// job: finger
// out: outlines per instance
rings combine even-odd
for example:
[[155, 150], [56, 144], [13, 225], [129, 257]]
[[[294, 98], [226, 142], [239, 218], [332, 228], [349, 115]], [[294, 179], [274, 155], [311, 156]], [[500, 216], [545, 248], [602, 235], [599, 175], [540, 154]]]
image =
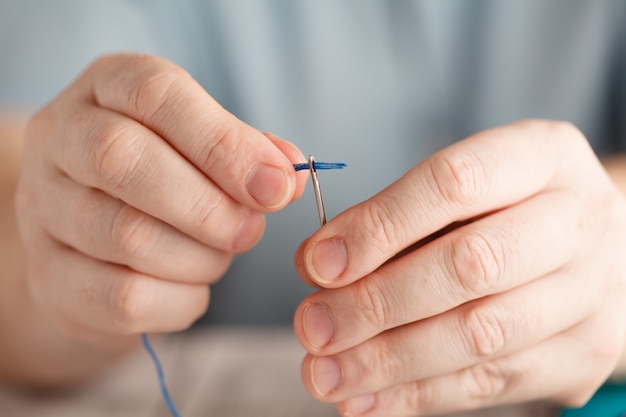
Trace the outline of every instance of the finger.
[[130, 117], [145, 125], [167, 141], [236, 200], [256, 210], [278, 210], [291, 200], [295, 192], [296, 178], [291, 161], [261, 133], [242, 122], [225, 110], [197, 83], [185, 72], [168, 61], [156, 57], [129, 55], [103, 58], [95, 63], [85, 80], [88, 86], [86, 90], [92, 92], [94, 101], [100, 105]]
[[[486, 214], [462, 221], [457, 221], [414, 243], [397, 253], [384, 263], [390, 263], [405, 256], [406, 255], [417, 250], [459, 228], [485, 217], [492, 213], [486, 213]], [[294, 255], [294, 263], [296, 271], [305, 283], [316, 288], [324, 288], [312, 279], [308, 274], [304, 260], [304, 251], [307, 246], [308, 239], [305, 239], [298, 247]]]
[[57, 240], [91, 257], [126, 266], [136, 271], [159, 278], [190, 283], [213, 283], [224, 274], [233, 256], [204, 245], [165, 223], [97, 190], [81, 186], [61, 174], [55, 173], [41, 204], [42, 218], [47, 232]]
[[[338, 407], [342, 414], [354, 417], [393, 417], [439, 415], [445, 413], [541, 400], [552, 400], [563, 406], [578, 407], [584, 405], [608, 376], [623, 346], [618, 337], [612, 337], [604, 331], [606, 323], [601, 323], [597, 320], [589, 320], [567, 332], [563, 333], [521, 352], [492, 361], [488, 361], [450, 374], [404, 383], [376, 393], [353, 398], [341, 403]], [[603, 314], [601, 319], [615, 319]]]
[[426, 245], [383, 266], [368, 276], [348, 286], [314, 293], [302, 302], [296, 311], [294, 322], [297, 336], [309, 352], [323, 355], [338, 352], [359, 344], [386, 330], [443, 313], [469, 301], [506, 291], [553, 272], [567, 264], [575, 257], [580, 241], [579, 224], [584, 209], [578, 198], [561, 191], [545, 193], [461, 227]]
[[[271, 133], [265, 131], [264, 135], [290, 160], [292, 164], [301, 163], [307, 159], [304, 156], [294, 144]], [[307, 175], [300, 175], [296, 175], [296, 185], [294, 194], [290, 202], [295, 201], [301, 197], [304, 191], [307, 178]], [[304, 174], [309, 173], [305, 169]]]
[[77, 182], [89, 187], [100, 189], [139, 210], [165, 222], [199, 241], [220, 251], [233, 252], [242, 251], [251, 247], [260, 239], [265, 223], [262, 214], [239, 204], [231, 198], [153, 132], [136, 122], [113, 112], [91, 106], [80, 108], [75, 117], [83, 122], [70, 123], [82, 127], [68, 129], [62, 149], [52, 151], [57, 167]]
[[[580, 323], [601, 305], [604, 291], [589, 285], [585, 278], [568, 271], [542, 278], [510, 291], [474, 301], [440, 315], [387, 331], [358, 346], [331, 356], [308, 358], [304, 378], [311, 392], [319, 398], [328, 401], [335, 401], [388, 388], [400, 383], [428, 378], [450, 373], [517, 352], [550, 338]], [[554, 303], [554, 294], [558, 295], [569, 302]], [[330, 371], [333, 366], [335, 374]]]
[[95, 260], [43, 236], [39, 241], [40, 258], [31, 266], [32, 275], [36, 281], [32, 286], [34, 295], [40, 306], [46, 306], [50, 316], [64, 332], [73, 337], [88, 333], [132, 334], [142, 332], [162, 332], [186, 329], [206, 311], [209, 293], [207, 285], [177, 283], [159, 279], [133, 271], [125, 267]]
[[[517, 203], [547, 188], [558, 188], [566, 177], [571, 181], [590, 182], [578, 172], [564, 172], [572, 167], [589, 166], [593, 155], [582, 134], [568, 125], [534, 121], [515, 124], [483, 132], [443, 150], [418, 165], [389, 187], [367, 201], [358, 205], [335, 217], [308, 240], [303, 252], [303, 262], [310, 277], [325, 287], [337, 287], [345, 285], [370, 273], [398, 252], [453, 222], [470, 218]], [[566, 154], [569, 164], [555, 163]]]

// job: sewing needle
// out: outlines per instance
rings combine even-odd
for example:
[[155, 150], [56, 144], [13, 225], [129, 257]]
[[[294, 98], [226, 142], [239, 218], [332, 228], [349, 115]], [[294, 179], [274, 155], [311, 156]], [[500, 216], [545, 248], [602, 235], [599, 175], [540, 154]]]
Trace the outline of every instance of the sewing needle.
[[310, 155], [308, 159], [309, 168], [315, 197], [321, 226], [326, 225], [326, 218], [320, 186], [317, 175], [317, 172], [315, 166], [315, 159], [313, 155]]

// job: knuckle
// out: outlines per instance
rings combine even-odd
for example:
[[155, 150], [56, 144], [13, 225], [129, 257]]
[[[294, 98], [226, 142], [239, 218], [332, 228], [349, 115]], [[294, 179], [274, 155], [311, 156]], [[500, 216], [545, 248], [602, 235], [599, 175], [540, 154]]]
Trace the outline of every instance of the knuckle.
[[111, 224], [110, 231], [111, 240], [114, 248], [119, 252], [130, 258], [143, 257], [153, 246], [158, 236], [153, 236], [155, 229], [155, 221], [147, 215], [132, 207], [122, 203]]
[[452, 241], [451, 246], [449, 262], [451, 269], [450, 273], [457, 279], [462, 289], [472, 295], [482, 296], [497, 285], [501, 278], [504, 261], [502, 250], [494, 245], [483, 233], [476, 231], [461, 233]]
[[90, 146], [87, 151], [87, 158], [95, 171], [97, 185], [113, 189], [124, 189], [140, 179], [142, 173], [137, 169], [146, 151], [146, 145], [138, 139], [139, 135], [132, 132], [130, 127], [123, 123], [115, 123], [107, 121], [95, 124]]
[[358, 223], [360, 232], [364, 234], [368, 241], [372, 241], [374, 246], [383, 254], [387, 254], [393, 248], [400, 237], [400, 228], [396, 226], [397, 217], [395, 213], [391, 213], [389, 205], [383, 203], [376, 199], [372, 199], [361, 206], [364, 209]]
[[387, 339], [377, 344], [377, 346], [369, 352], [373, 360], [368, 361], [369, 365], [365, 369], [371, 368], [371, 363], [375, 364], [374, 373], [377, 383], [383, 382], [387, 384], [398, 380], [402, 371], [404, 365], [401, 363], [402, 359], [397, 353], [393, 343]]
[[[210, 228], [214, 224], [218, 209], [224, 202], [222, 194], [213, 195], [209, 196], [210, 191], [208, 188], [197, 195], [196, 199], [192, 201], [191, 205], [187, 210], [187, 214], [188, 218], [192, 219], [193, 223], [197, 228], [202, 229]], [[224, 228], [224, 222], [222, 222], [221, 227]]]
[[148, 292], [144, 281], [136, 277], [125, 274], [120, 274], [112, 283], [108, 299], [108, 308], [114, 321], [122, 332], [134, 332], [135, 327], [140, 320], [146, 317], [149, 312]]
[[198, 228], [205, 228], [213, 223], [213, 218], [216, 211], [219, 205], [214, 202], [201, 201], [200, 199], [195, 202], [190, 210], [190, 218], [196, 219], [195, 223]]
[[494, 362], [486, 362], [470, 367], [463, 371], [462, 382], [471, 400], [481, 404], [490, 403], [502, 395], [506, 390], [512, 377]]
[[478, 357], [495, 357], [506, 348], [506, 334], [502, 323], [496, 312], [489, 308], [483, 305], [471, 308], [462, 316], [462, 328], [465, 329], [467, 342], [469, 346], [470, 352]]
[[240, 145], [243, 141], [243, 133], [238, 125], [227, 118], [227, 120], [215, 121], [204, 128], [205, 131], [199, 133], [199, 137], [211, 138], [208, 140], [199, 142], [204, 144], [204, 149], [200, 149], [200, 155], [205, 155], [201, 158], [202, 162], [201, 167], [205, 172], [211, 172], [219, 169], [219, 166], [231, 161], [234, 155], [233, 150], [238, 149], [244, 149]]
[[432, 409], [437, 402], [433, 395], [432, 390], [426, 389], [426, 384], [420, 380], [407, 383], [404, 389], [403, 401], [406, 410], [408, 410], [413, 413], [418, 413], [422, 411], [426, 411]]
[[430, 169], [436, 193], [446, 202], [450, 204], [455, 208], [460, 208], [464, 210], [470, 209], [482, 201], [487, 192], [488, 180], [484, 164], [475, 153], [467, 150], [459, 150], [455, 152], [444, 152], [437, 154], [431, 159]]
[[183, 95], [179, 93], [182, 89], [181, 82], [187, 79], [187, 74], [182, 70], [172, 65], [163, 65], [162, 60], [152, 57], [147, 56], [143, 57], [135, 57], [145, 69], [141, 77], [137, 77], [129, 87], [127, 99], [130, 107], [141, 121], [149, 120], [156, 122], [167, 120], [167, 114], [163, 111], [167, 106], [168, 112], [184, 104]]
[[366, 279], [359, 282], [360, 293], [359, 298], [363, 304], [362, 311], [364, 320], [375, 330], [378, 331], [389, 328], [391, 323], [392, 315], [390, 304], [387, 298], [388, 296], [376, 283], [374, 279]]

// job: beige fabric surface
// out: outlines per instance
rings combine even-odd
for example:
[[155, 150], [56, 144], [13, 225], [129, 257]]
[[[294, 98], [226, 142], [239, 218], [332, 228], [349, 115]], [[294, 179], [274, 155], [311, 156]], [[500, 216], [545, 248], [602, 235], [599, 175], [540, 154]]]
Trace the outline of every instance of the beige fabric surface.
[[[317, 402], [308, 395], [300, 380], [300, 361], [304, 352], [297, 342], [291, 330], [286, 328], [211, 328], [152, 338], [152, 343], [163, 364], [170, 392], [183, 417], [338, 417], [334, 406]], [[161, 397], [154, 368], [146, 351], [138, 349], [104, 375], [91, 383], [64, 395], [37, 397], [0, 388], [0, 416], [91, 417], [166, 417], [170, 415]], [[540, 405], [524, 405], [457, 414], [453, 417], [552, 417], [556, 412]]]

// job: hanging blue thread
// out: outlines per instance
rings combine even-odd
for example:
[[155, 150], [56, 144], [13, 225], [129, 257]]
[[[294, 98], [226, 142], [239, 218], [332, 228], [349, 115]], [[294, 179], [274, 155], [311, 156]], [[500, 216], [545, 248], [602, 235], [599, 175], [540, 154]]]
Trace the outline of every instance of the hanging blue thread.
[[[347, 166], [345, 163], [327, 162], [317, 162], [317, 161], [313, 163], [313, 168], [317, 170], [341, 169]], [[293, 164], [295, 171], [305, 170], [309, 170], [309, 163], [296, 163], [298, 164]]]
[[173, 417], [180, 417], [180, 415], [172, 401], [170, 397], [166, 386], [164, 374], [161, 364], [154, 350], [150, 344], [147, 336], [144, 332], [141, 335], [142, 342], [145, 349], [149, 354], [153, 362], [157, 372], [160, 387], [163, 398]]

